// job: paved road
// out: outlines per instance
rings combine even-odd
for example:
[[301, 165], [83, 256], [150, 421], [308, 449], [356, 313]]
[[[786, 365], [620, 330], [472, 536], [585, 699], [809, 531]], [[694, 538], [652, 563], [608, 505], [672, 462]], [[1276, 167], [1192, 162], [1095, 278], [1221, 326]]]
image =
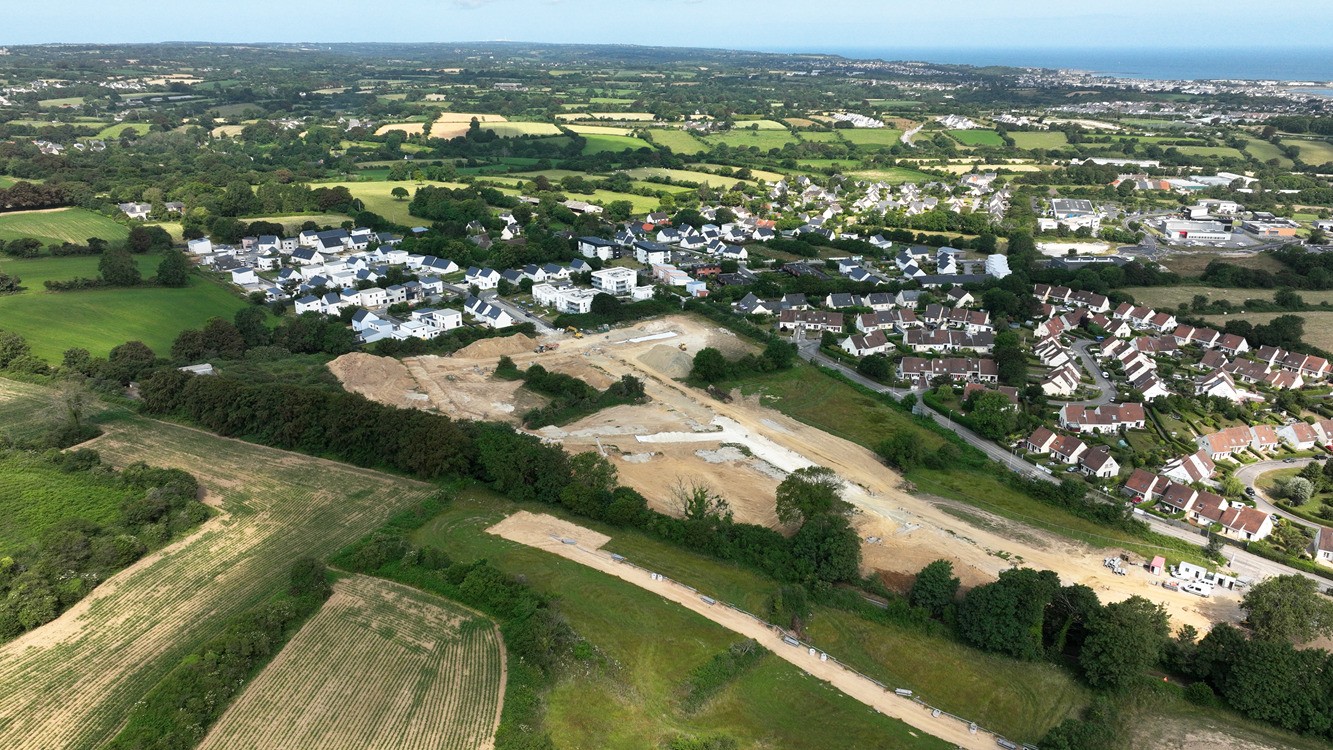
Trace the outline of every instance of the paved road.
[[[926, 406], [923, 401], [919, 399], [913, 413], [927, 416], [961, 437], [968, 443], [982, 451], [990, 458], [1017, 473], [1055, 483], [1063, 478], [1037, 470], [1034, 465], [1011, 453], [1001, 446]], [[1328, 580], [1269, 560], [1227, 544], [1223, 553], [1230, 562], [1230, 573], [1241, 579], [1256, 583], [1270, 577], [1295, 573], [1302, 575], [1320, 584], [1321, 588], [1330, 586]], [[915, 391], [885, 386], [862, 376], [849, 367], [826, 356], [818, 351], [818, 340], [802, 340], [797, 342], [800, 355], [808, 361], [837, 371], [864, 387], [899, 398]], [[1158, 533], [1203, 547], [1208, 541], [1200, 530], [1182, 528], [1157, 517], [1146, 514], [1138, 517]], [[1281, 467], [1291, 467], [1296, 465], [1278, 461], [1273, 463]]]
[[1100, 391], [1100, 395], [1090, 400], [1071, 403], [1092, 407], [1108, 404], [1117, 396], [1117, 390], [1110, 380], [1102, 375], [1101, 365], [1090, 351], [1090, 347], [1098, 345], [1094, 340], [1080, 339], [1071, 347], [1095, 382], [1097, 387]]
[[[1315, 460], [1311, 458], [1299, 458], [1290, 462], [1282, 460], [1268, 460], [1242, 466], [1233, 475], [1247, 487], [1255, 489], [1254, 499], [1258, 508], [1267, 512], [1281, 514], [1282, 510], [1273, 504], [1264, 492], [1255, 486], [1255, 482], [1260, 474], [1279, 469], [1300, 469]], [[1307, 523], [1299, 519], [1291, 519], [1299, 523]]]

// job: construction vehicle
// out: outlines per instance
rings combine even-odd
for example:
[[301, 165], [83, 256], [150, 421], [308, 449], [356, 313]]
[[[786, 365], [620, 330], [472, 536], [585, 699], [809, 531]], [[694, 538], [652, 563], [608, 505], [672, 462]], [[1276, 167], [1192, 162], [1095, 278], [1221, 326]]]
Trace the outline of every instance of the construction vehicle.
[[573, 326], [566, 327], [566, 333], [573, 335], [574, 338], [579, 339], [583, 338], [583, 333]]

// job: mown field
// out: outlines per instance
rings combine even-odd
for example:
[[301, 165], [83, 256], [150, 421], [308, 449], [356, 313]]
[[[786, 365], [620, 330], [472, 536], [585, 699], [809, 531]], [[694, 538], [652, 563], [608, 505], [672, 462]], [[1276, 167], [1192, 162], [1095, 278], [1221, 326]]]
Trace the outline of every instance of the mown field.
[[1267, 141], [1256, 138], [1250, 137], [1246, 139], [1245, 151], [1253, 157], [1265, 163], [1276, 158], [1280, 167], [1290, 168], [1293, 163], [1277, 146]]
[[189, 651], [218, 632], [228, 620], [287, 586], [288, 566], [297, 556], [325, 556], [381, 524], [389, 515], [433, 491], [427, 485], [286, 452], [264, 448], [165, 423], [127, 417], [114, 425], [114, 431], [89, 445], [118, 466], [139, 460], [194, 472], [208, 492], [207, 500], [221, 513], [193, 534], [114, 576], [59, 619], [0, 648], [0, 744], [15, 749], [63, 748], [69, 750], [99, 747], [117, 731], [131, 707]]
[[1067, 135], [1062, 131], [1025, 131], [1023, 132], [1010, 132], [1009, 136], [1014, 140], [1017, 147], [1023, 149], [1046, 149], [1059, 148], [1068, 144]]
[[1214, 156], [1226, 158], [1232, 158], [1243, 159], [1244, 155], [1238, 150], [1231, 147], [1219, 146], [1179, 146], [1175, 148], [1182, 154], [1193, 156]]
[[931, 177], [921, 172], [906, 167], [889, 167], [876, 169], [860, 170], [849, 173], [855, 177], [884, 182], [895, 185], [910, 182], [929, 181]]
[[724, 144], [734, 148], [757, 148], [763, 152], [779, 148], [789, 143], [795, 142], [795, 138], [788, 130], [750, 130], [738, 125], [735, 129], [723, 133], [705, 136], [703, 140], [712, 145]]
[[1282, 145], [1298, 147], [1301, 160], [1307, 164], [1320, 165], [1333, 161], [1333, 143], [1327, 141], [1294, 139], [1281, 139]]
[[128, 236], [129, 228], [99, 214], [84, 209], [71, 208], [46, 211], [19, 212], [0, 214], [0, 240], [9, 240], [29, 237], [37, 239], [46, 244], [66, 242], [83, 244], [88, 238], [97, 237], [112, 242], [123, 242]]
[[1298, 313], [1257, 313], [1222, 315], [1206, 315], [1201, 317], [1220, 328], [1229, 320], [1243, 320], [1256, 325], [1269, 322], [1279, 316], [1289, 314], [1300, 316], [1305, 321], [1303, 340], [1309, 344], [1327, 351], [1333, 351], [1333, 312], [1300, 312]]
[[199, 745], [200, 750], [276, 750], [283, 748], [430, 750], [474, 750], [491, 743], [498, 714], [504, 654], [500, 636], [492, 622], [446, 600], [389, 581], [353, 575], [336, 583], [333, 595], [231, 705]]
[[692, 135], [682, 130], [670, 129], [653, 129], [650, 134], [654, 143], [666, 147], [676, 153], [690, 155], [706, 150], [707, 146]]
[[[0, 270], [20, 276], [26, 289], [23, 293], [0, 296], [0, 327], [26, 336], [36, 356], [58, 365], [65, 350], [74, 347], [85, 348], [95, 356], [104, 356], [114, 347], [129, 340], [141, 340], [159, 354], [166, 354], [181, 329], [201, 327], [211, 317], [233, 318], [235, 312], [247, 304], [224, 285], [194, 274], [188, 288], [149, 287], [100, 289], [54, 293], [44, 290], [43, 280], [97, 276], [98, 257], [89, 256], [25, 259], [0, 258]], [[135, 256], [142, 273], [146, 278], [154, 273], [160, 256]]]
[[965, 146], [988, 146], [999, 147], [1004, 145], [997, 131], [977, 129], [947, 131], [948, 135]]
[[[1211, 300], [1224, 300], [1234, 305], [1240, 305], [1247, 299], [1257, 299], [1272, 300], [1274, 290], [1220, 288], [1198, 285], [1186, 285], [1188, 286], [1127, 288], [1123, 290], [1133, 296], [1136, 302], [1154, 307], [1161, 310], [1174, 312], [1180, 303], [1191, 304], [1195, 295], [1202, 295]], [[1333, 290], [1324, 291], [1302, 290], [1297, 293], [1309, 304], [1333, 303]]]
[[[680, 704], [690, 672], [740, 639], [723, 627], [629, 583], [531, 547], [486, 534], [483, 530], [521, 507], [480, 489], [468, 490], [446, 510], [414, 535], [414, 542], [439, 546], [457, 560], [486, 559], [507, 572], [521, 575], [537, 590], [559, 596], [561, 613], [607, 664], [590, 663], [568, 671], [549, 694], [545, 725], [558, 747], [638, 750], [663, 747], [677, 735], [700, 736], [719, 733], [734, 737], [742, 747], [806, 748], [841, 747], [944, 748], [944, 744], [874, 712], [786, 662], [770, 657], [728, 686], [696, 712], [685, 711]], [[614, 549], [646, 561], [680, 554], [679, 562], [691, 572], [682, 578], [730, 597], [730, 591], [748, 590], [744, 600], [757, 608], [773, 587], [745, 572], [615, 530]], [[731, 582], [726, 590], [712, 588], [715, 580]], [[550, 513], [550, 508], [531, 506], [526, 509]]]
[[754, 181], [746, 180], [739, 180], [733, 177], [723, 177], [706, 172], [671, 169], [656, 167], [640, 167], [623, 171], [632, 178], [642, 180], [669, 178], [674, 181], [703, 184], [717, 188], [729, 188], [739, 183], [753, 185]]
[[840, 130], [839, 135], [847, 141], [865, 148], [887, 148], [899, 143], [903, 131], [891, 128], [859, 129]]
[[591, 134], [584, 136], [586, 143], [583, 151], [584, 155], [606, 152], [620, 152], [626, 149], [636, 150], [640, 148], [651, 148], [650, 144], [638, 137], [611, 135]]
[[99, 139], [114, 139], [119, 138], [127, 131], [133, 131], [139, 135], [147, 134], [152, 126], [146, 123], [117, 123], [109, 126], [98, 133], [95, 137]]
[[48, 463], [20, 453], [0, 454], [0, 517], [5, 520], [0, 526], [0, 557], [38, 539], [62, 518], [77, 517], [99, 524], [118, 518], [120, 505], [135, 494], [112, 480], [99, 479], [86, 472], [66, 473]]

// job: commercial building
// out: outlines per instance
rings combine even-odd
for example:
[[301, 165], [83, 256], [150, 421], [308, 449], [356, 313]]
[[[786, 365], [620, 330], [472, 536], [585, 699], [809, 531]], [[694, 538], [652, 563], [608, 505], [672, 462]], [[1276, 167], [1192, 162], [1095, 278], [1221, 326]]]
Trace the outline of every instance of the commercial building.
[[1222, 223], [1211, 221], [1200, 221], [1166, 220], [1163, 228], [1168, 240], [1219, 241], [1226, 241], [1231, 239], [1231, 234]]

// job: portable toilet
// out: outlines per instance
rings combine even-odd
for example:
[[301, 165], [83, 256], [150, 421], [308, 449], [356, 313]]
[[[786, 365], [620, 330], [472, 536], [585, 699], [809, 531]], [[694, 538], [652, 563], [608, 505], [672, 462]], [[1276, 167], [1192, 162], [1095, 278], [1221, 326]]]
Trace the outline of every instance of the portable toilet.
[[1149, 569], [1152, 574], [1160, 576], [1164, 572], [1165, 564], [1165, 560], [1163, 556], [1158, 555], [1152, 559], [1149, 565]]

